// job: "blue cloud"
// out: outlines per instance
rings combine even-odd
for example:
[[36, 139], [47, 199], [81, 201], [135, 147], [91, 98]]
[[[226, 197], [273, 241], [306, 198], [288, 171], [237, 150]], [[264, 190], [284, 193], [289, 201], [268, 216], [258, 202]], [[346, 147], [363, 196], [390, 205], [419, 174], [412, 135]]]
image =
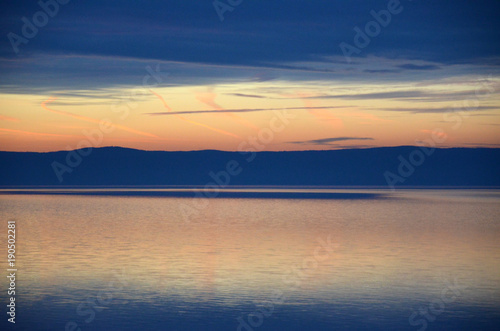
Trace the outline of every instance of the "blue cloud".
[[333, 143], [343, 141], [357, 141], [370, 140], [374, 140], [373, 138], [365, 137], [331, 137], [333, 138], [328, 138], [312, 140], [300, 141], [296, 141], [288, 142], [294, 144], [315, 145], [336, 145], [331, 143]]
[[[353, 29], [357, 26], [362, 28], [373, 19], [371, 11], [380, 11], [387, 7], [388, 1], [341, 1], [303, 0], [245, 1], [230, 12], [226, 12], [224, 22], [220, 21], [211, 1], [187, 0], [179, 1], [167, 0], [123, 1], [99, 0], [73, 1], [59, 6], [58, 11], [28, 42], [19, 44], [19, 54], [15, 54], [7, 34], [14, 33], [22, 38], [23, 16], [33, 22], [33, 16], [42, 9], [34, 0], [3, 1], [0, 10], [0, 34], [4, 36], [0, 42], [0, 73], [3, 82], [15, 81], [15, 86], [30, 85], [41, 88], [47, 83], [68, 88], [94, 83], [98, 86], [125, 84], [135, 84], [140, 74], [135, 70], [142, 67], [142, 61], [179, 63], [178, 68], [172, 66], [171, 72], [176, 84], [187, 84], [231, 77], [247, 77], [249, 68], [263, 68], [267, 70], [280, 70], [286, 80], [332, 77], [339, 74], [335, 64], [344, 65], [339, 44], [343, 42], [352, 43], [356, 33]], [[408, 62], [395, 68], [365, 68], [358, 70], [361, 77], [377, 74], [402, 74], [406, 71], [439, 71], [451, 64], [487, 64], [496, 68], [499, 64], [500, 46], [500, 22], [496, 14], [500, 11], [500, 2], [495, 0], [481, 1], [401, 1], [404, 10], [390, 21], [360, 54], [355, 54], [353, 66], [371, 56], [402, 59]], [[57, 60], [50, 64], [38, 63], [38, 57], [45, 54]], [[334, 67], [311, 66], [310, 62], [327, 62]], [[59, 65], [57, 58], [75, 55], [74, 61], [64, 60]], [[200, 65], [220, 66], [220, 72], [206, 67], [198, 71]], [[411, 64], [414, 59], [427, 61], [434, 64]], [[84, 57], [93, 57], [94, 61], [80, 62]], [[81, 75], [81, 80], [70, 79]], [[349, 76], [340, 72], [341, 77]]]
[[440, 67], [436, 65], [419, 65], [408, 63], [406, 64], [400, 65], [397, 67], [402, 69], [409, 70], [435, 70], [440, 69]]

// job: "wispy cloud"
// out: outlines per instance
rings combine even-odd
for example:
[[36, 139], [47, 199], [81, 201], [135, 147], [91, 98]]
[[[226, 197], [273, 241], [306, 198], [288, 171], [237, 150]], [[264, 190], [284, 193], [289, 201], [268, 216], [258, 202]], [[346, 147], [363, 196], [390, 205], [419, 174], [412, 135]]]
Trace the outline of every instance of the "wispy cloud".
[[221, 113], [228, 117], [235, 122], [252, 129], [258, 132], [259, 128], [248, 121], [239, 117], [239, 116], [227, 111], [215, 101], [217, 95], [214, 91], [213, 88], [209, 87], [206, 92], [200, 93], [196, 93], [196, 99], [201, 102], [213, 108], [217, 113]]
[[288, 142], [286, 143], [305, 145], [335, 145], [331, 143], [333, 143], [343, 141], [359, 141], [374, 140], [373, 138], [367, 137], [334, 137], [330, 138], [327, 138], [311, 140], [299, 141], [294, 141]]
[[[452, 107], [447, 107], [425, 108], [377, 108], [376, 110], [388, 111], [397, 112], [408, 112], [417, 114], [420, 113], [442, 113], [464, 111], [474, 112], [481, 111], [493, 110], [497, 110], [500, 108], [493, 106], [477, 106], [472, 109], [468, 110], [467, 108], [463, 107], [456, 108]], [[376, 108], [369, 108], [374, 110]]]
[[[500, 23], [497, 16], [500, 6], [499, 1], [435, 1], [428, 4], [412, 4], [411, 14], [405, 11], [404, 18], [398, 21], [398, 29], [386, 29], [384, 41], [374, 42], [354, 56], [352, 64], [347, 64], [338, 43], [354, 41], [353, 27], [360, 22], [361, 17], [368, 18], [370, 11], [376, 9], [371, 1], [346, 2], [313, 0], [305, 1], [282, 0], [262, 2], [257, 6], [248, 6], [223, 24], [219, 22], [211, 1], [130, 1], [120, 3], [120, 11], [115, 10], [113, 2], [94, 0], [88, 0], [76, 7], [67, 5], [63, 16], [50, 22], [50, 28], [43, 28], [43, 40], [19, 45], [23, 56], [17, 59], [6, 35], [10, 32], [21, 33], [20, 18], [35, 9], [28, 1], [22, 0], [15, 6], [8, 6], [0, 12], [2, 38], [0, 42], [0, 69], [3, 79], [0, 88], [8, 91], [37, 90], [71, 89], [138, 85], [144, 74], [144, 62], [169, 61], [170, 84], [198, 86], [238, 80], [255, 82], [292, 80], [296, 81], [327, 80], [374, 80], [377, 72], [382, 74], [394, 69], [402, 75], [393, 75], [408, 82], [409, 76], [425, 81], [454, 76], [459, 72], [476, 73], [480, 70], [498, 72], [498, 40]], [[421, 19], [426, 16], [426, 27], [422, 30]], [[88, 21], [88, 16], [94, 18], [91, 25]], [[278, 10], [285, 5], [287, 10]]]
[[211, 110], [182, 111], [174, 112], [164, 112], [148, 113], [144, 113], [144, 114], [156, 116], [159, 115], [172, 115], [195, 114], [218, 113], [228, 112], [229, 113], [259, 112], [262, 111], [285, 110], [306, 110], [323, 109], [350, 108], [353, 106], [328, 106], [324, 107], [295, 107], [273, 108], [251, 108], [233, 109]]
[[57, 134], [45, 133], [33, 132], [21, 130], [10, 129], [0, 128], [0, 131], [13, 133], [27, 135], [39, 136], [58, 137], [78, 137], [73, 135]]
[[226, 95], [231, 95], [240, 97], [255, 98], [266, 98], [266, 97], [258, 95], [247, 94], [239, 93], [230, 93]]
[[407, 90], [403, 91], [393, 91], [383, 92], [367, 93], [349, 94], [327, 95], [321, 95], [308, 97], [314, 99], [345, 99], [354, 100], [377, 99], [400, 99], [409, 98], [422, 97], [428, 95], [422, 91], [414, 90]]
[[368, 93], [348, 94], [342, 94], [320, 95], [307, 97], [313, 99], [336, 99], [359, 100], [384, 99], [399, 99], [407, 101], [428, 102], [451, 101], [455, 101], [459, 98], [477, 98], [476, 91], [474, 90], [467, 90], [450, 92], [444, 91], [434, 92], [423, 90], [397, 90], [395, 91], [388, 91]]
[[440, 69], [440, 66], [434, 65], [420, 65], [408, 63], [406, 64], [398, 65], [398, 69], [399, 68], [407, 70], [435, 70]]
[[356, 149], [369, 148], [373, 148], [378, 146], [369, 145], [365, 145], [359, 144], [357, 145], [330, 145], [333, 147], [330, 149]]
[[[241, 137], [235, 134], [213, 127], [210, 126], [206, 124], [193, 121], [181, 116], [173, 112], [169, 112], [164, 114], [173, 114], [178, 118], [184, 121], [197, 126], [203, 127], [212, 131], [228, 136], [239, 139], [243, 139]], [[151, 90], [148, 90], [153, 94], [163, 103], [164, 107], [170, 111], [171, 109], [162, 96], [155, 92]]]
[[398, 65], [394, 66], [398, 69], [366, 69], [362, 71], [366, 73], [379, 74], [387, 74], [400, 73], [406, 71], [429, 71], [441, 69], [441, 67], [437, 65], [431, 64], [426, 64], [422, 65], [409, 63], [406, 63]]
[[335, 129], [343, 128], [343, 122], [340, 118], [333, 115], [324, 109], [319, 106], [317, 101], [309, 98], [310, 94], [302, 92], [298, 92], [300, 93], [295, 93], [295, 95], [299, 96], [306, 107], [308, 107], [308, 112], [313, 116], [320, 122], [324, 122], [331, 126]]
[[[57, 99], [56, 97], [51, 97], [43, 102], [42, 101], [41, 106], [44, 110], [61, 115], [77, 119], [82, 121], [99, 124], [102, 121], [91, 118], [84, 116], [71, 113], [65, 111], [55, 110], [46, 106], [51, 103]], [[131, 128], [118, 124], [113, 124], [114, 127], [121, 130], [141, 135], [154, 138], [158, 138], [158, 136], [150, 133], [144, 132]]]
[[397, 73], [401, 72], [401, 70], [391, 69], [366, 69], [362, 71], [366, 73], [377, 73], [375, 74], [382, 73], [382, 74], [389, 73]]
[[20, 120], [16, 118], [11, 117], [3, 115], [0, 115], [0, 121], [4, 121], [19, 122]]

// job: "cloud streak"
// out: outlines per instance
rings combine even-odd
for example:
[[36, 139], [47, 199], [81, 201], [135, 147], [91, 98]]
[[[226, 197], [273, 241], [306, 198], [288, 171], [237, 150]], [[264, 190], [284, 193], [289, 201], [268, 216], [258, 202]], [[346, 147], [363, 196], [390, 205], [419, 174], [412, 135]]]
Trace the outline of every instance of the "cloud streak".
[[[460, 112], [464, 111], [473, 112], [493, 110], [497, 110], [500, 108], [493, 106], [477, 106], [472, 109], [468, 109], [464, 107], [460, 107], [454, 108], [456, 107], [448, 107], [424, 108], [377, 108], [376, 110], [396, 112], [408, 112], [416, 114], [431, 113], [439, 113]], [[370, 109], [375, 109], [374, 107]]]
[[367, 137], [334, 137], [330, 138], [327, 138], [311, 140], [301, 141], [295, 141], [287, 142], [287, 143], [303, 145], [334, 145], [333, 143], [337, 142], [346, 141], [361, 141], [374, 140], [373, 138]]
[[3, 115], [0, 115], [0, 121], [4, 121], [19, 122], [20, 120], [16, 118], [11, 117]]
[[4, 128], [0, 128], [0, 131], [12, 133], [16, 133], [26, 135], [40, 136], [55, 137], [66, 137], [64, 138], [70, 137], [72, 138], [77, 136], [71, 135], [59, 134], [43, 133], [33, 132], [21, 130], [9, 129]]
[[[216, 128], [210, 126], [203, 123], [201, 123], [194, 121], [188, 119], [172, 112], [170, 113], [165, 113], [168, 114], [173, 114], [178, 118], [184, 121], [197, 126], [203, 127], [209, 130], [228, 136], [239, 139], [243, 139], [241, 137], [235, 134]], [[166, 102], [162, 96], [155, 92], [151, 90], [149, 91], [156, 96], [162, 103], [164, 107], [170, 111], [171, 109]]]
[[[57, 99], [56, 97], [51, 97], [45, 101], [41, 103], [41, 107], [46, 110], [50, 112], [65, 116], [74, 118], [83, 121], [98, 124], [102, 122], [96, 119], [63, 111], [55, 110], [48, 107], [47, 105]], [[158, 136], [150, 133], [144, 132], [118, 124], [113, 124], [113, 126], [124, 131], [136, 134], [154, 138], [158, 138]]]
[[274, 108], [251, 108], [233, 109], [211, 110], [184, 111], [170, 112], [143, 113], [143, 114], [154, 116], [174, 115], [195, 114], [219, 113], [224, 112], [234, 113], [257, 112], [279, 110], [303, 110], [326, 109], [350, 108], [353, 106], [328, 106], [324, 107], [286, 107], [278, 108], [280, 107]]
[[441, 68], [440, 66], [434, 65], [420, 65], [408, 63], [406, 64], [398, 65], [398, 69], [399, 68], [406, 70], [436, 70]]
[[414, 101], [428, 102], [449, 101], [455, 101], [459, 98], [472, 98], [477, 99], [476, 90], [470, 90], [451, 92], [448, 91], [434, 92], [423, 90], [397, 90], [395, 91], [390, 91], [367, 93], [327, 95], [321, 95], [306, 97], [313, 99], [335, 99], [358, 100], [376, 100], [380, 99]]
[[216, 103], [215, 99], [217, 95], [213, 90], [214, 89], [209, 87], [206, 92], [202, 93], [197, 93], [195, 97], [199, 101], [214, 109], [217, 113], [221, 113], [230, 118], [231, 120], [256, 131], [257, 132], [259, 128], [248, 121], [239, 117], [231, 112], [227, 112], [223, 107]]

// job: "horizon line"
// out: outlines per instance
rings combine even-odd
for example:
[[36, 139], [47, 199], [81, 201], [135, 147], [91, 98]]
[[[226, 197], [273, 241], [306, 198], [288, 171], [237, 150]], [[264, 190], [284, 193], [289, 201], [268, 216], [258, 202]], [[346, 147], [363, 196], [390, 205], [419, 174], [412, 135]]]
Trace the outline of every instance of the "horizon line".
[[148, 150], [121, 146], [111, 145], [109, 146], [105, 146], [81, 148], [66, 150], [40, 151], [10, 151], [0, 150], [0, 153], [36, 153], [41, 154], [65, 152], [69, 152], [88, 149], [122, 149], [146, 152], [161, 152], [174, 153], [197, 152], [205, 152], [210, 151], [214, 152], [235, 153], [278, 153], [301, 152], [321, 152], [353, 150], [381, 149], [390, 148], [430, 148], [443, 150], [446, 149], [500, 149], [500, 145], [497, 147], [480, 146], [474, 147], [457, 146], [451, 147], [436, 147], [428, 146], [408, 145], [386, 146], [379, 146], [359, 147], [347, 148], [325, 149], [315, 149], [293, 150], [265, 151], [267, 150], [257, 151], [248, 151], [226, 150], [210, 149], [188, 150]]

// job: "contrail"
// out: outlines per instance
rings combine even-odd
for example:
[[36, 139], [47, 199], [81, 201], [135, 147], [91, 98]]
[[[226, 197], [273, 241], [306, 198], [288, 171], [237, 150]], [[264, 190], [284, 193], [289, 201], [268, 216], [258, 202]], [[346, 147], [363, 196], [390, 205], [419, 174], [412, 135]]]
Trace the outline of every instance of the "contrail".
[[[58, 114], [75, 118], [84, 121], [98, 124], [102, 123], [100, 122], [102, 121], [91, 118], [79, 115], [78, 115], [63, 111], [54, 110], [47, 107], [47, 104], [57, 99], [57, 97], [50, 97], [49, 99], [41, 103], [42, 108], [48, 111]], [[133, 133], [149, 137], [158, 138], [160, 138], [159, 137], [153, 134], [133, 129], [122, 125], [116, 124], [113, 123], [113, 126], [119, 129]]]
[[17, 133], [21, 133], [30, 135], [45, 136], [64, 137], [75, 137], [77, 136], [71, 135], [58, 134], [44, 133], [40, 133], [25, 131], [12, 129], [8, 129], [0, 128], [0, 131], [12, 132]]
[[216, 94], [209, 89], [207, 93], [199, 93], [195, 96], [197, 100], [211, 107], [219, 112], [224, 115], [229, 117], [240, 124], [257, 131], [261, 129], [250, 122], [239, 117], [239, 116], [226, 111], [226, 110], [215, 102]]
[[343, 121], [339, 118], [330, 114], [330, 113], [321, 108], [324, 107], [315, 107], [315, 103], [312, 99], [308, 99], [309, 95], [302, 93], [297, 93], [297, 96], [301, 98], [309, 113], [316, 117], [318, 120], [325, 121], [336, 129], [343, 127]]
[[16, 118], [11, 117], [3, 115], [0, 115], [0, 120], [10, 121], [15, 122], [19, 122], [20, 120]]
[[347, 108], [351, 108], [354, 106], [324, 106], [320, 107], [286, 107], [264, 108], [260, 108], [238, 109], [224, 109], [223, 111], [215, 110], [203, 110], [187, 111], [167, 112], [147, 113], [143, 113], [145, 114], [154, 116], [161, 115], [182, 115], [212, 113], [217, 113], [228, 112], [232, 113], [245, 112], [256, 112], [278, 110], [301, 110], [322, 109], [326, 109]]
[[[194, 125], [200, 126], [219, 133], [239, 139], [243, 139], [237, 135], [234, 134], [220, 129], [214, 128], [205, 124], [193, 121], [185, 118], [185, 117], [175, 114], [175, 116], [185, 121]], [[166, 102], [162, 96], [155, 92], [151, 90], [149, 90], [149, 91], [161, 100], [165, 108], [169, 111], [171, 111], [171, 109]]]

